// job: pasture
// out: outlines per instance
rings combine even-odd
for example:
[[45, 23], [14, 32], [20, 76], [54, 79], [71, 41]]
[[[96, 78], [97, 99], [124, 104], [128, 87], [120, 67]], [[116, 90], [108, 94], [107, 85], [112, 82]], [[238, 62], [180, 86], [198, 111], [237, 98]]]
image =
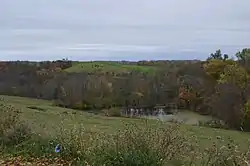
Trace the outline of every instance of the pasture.
[[[141, 119], [137, 119], [118, 117], [109, 117], [101, 115], [96, 115], [91, 113], [58, 107], [53, 105], [52, 101], [48, 101], [35, 99], [21, 97], [5, 96], [1, 96], [5, 101], [6, 103], [10, 104], [16, 108], [20, 109], [20, 115], [21, 119], [29, 123], [34, 130], [46, 136], [52, 136], [56, 134], [61, 127], [69, 129], [82, 126], [86, 129], [95, 132], [102, 132], [113, 133], [123, 128], [125, 124], [132, 123], [141, 124], [139, 123], [144, 123], [145, 120]], [[181, 124], [181, 130], [187, 135], [195, 135], [200, 143], [201, 147], [205, 147], [206, 143], [210, 143], [220, 137], [224, 139], [232, 138], [237, 143], [245, 147], [245, 143], [247, 143], [250, 138], [250, 133], [246, 133], [237, 131], [218, 129], [197, 126], [193, 126], [188, 124]], [[183, 114], [179, 113], [180, 118], [184, 118], [188, 121], [199, 118], [203, 119], [206, 117], [198, 115], [194, 113], [185, 111]], [[146, 120], [150, 123], [154, 124], [158, 120]], [[41, 109], [31, 109], [32, 105], [33, 106]]]
[[[246, 158], [242, 159], [245, 155], [244, 151], [248, 150], [250, 134], [237, 131], [224, 130], [190, 125], [191, 124], [180, 124], [176, 129], [175, 125], [169, 122], [163, 123], [153, 119], [137, 119], [118, 117], [108, 117], [101, 115], [54, 106], [53, 102], [42, 100], [19, 97], [7, 96], [0, 96], [1, 102], [11, 106], [13, 111], [19, 115], [21, 121], [25, 122], [40, 139], [32, 142], [23, 143], [7, 151], [18, 158], [6, 159], [10, 156], [0, 152], [0, 163], [7, 163], [12, 160], [27, 163], [25, 156], [30, 159], [30, 154], [35, 154], [40, 157], [31, 159], [38, 163], [44, 162], [55, 163], [74, 163], [74, 165], [89, 165], [85, 162], [92, 163], [91, 165], [122, 165], [130, 163], [138, 165], [166, 165], [181, 165], [180, 162], [190, 163], [191, 161], [197, 165], [214, 165], [210, 163], [232, 163], [236, 161], [244, 165]], [[59, 142], [69, 150], [58, 155], [52, 153], [54, 146]], [[205, 118], [192, 113], [185, 112], [178, 116], [192, 119]], [[213, 147], [209, 151], [205, 152], [207, 148]], [[223, 149], [224, 146], [230, 148]], [[230, 156], [235, 158], [231, 159]]]
[[142, 66], [131, 64], [124, 64], [116, 62], [102, 61], [94, 61], [92, 62], [75, 62], [72, 67], [65, 69], [65, 71], [70, 72], [77, 72], [75, 73], [84, 72], [95, 72], [93, 73], [100, 72], [107, 72], [122, 73], [126, 73], [131, 71], [135, 71], [149, 74], [156, 71], [157, 69], [157, 67], [153, 66]]

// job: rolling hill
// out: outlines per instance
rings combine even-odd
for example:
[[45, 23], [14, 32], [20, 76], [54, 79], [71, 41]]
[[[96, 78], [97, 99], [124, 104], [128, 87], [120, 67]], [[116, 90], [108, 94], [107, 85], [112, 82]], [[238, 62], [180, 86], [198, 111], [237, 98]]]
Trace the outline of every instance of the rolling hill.
[[77, 62], [73, 63], [72, 67], [65, 69], [65, 71], [70, 72], [74, 72], [78, 73], [83, 71], [90, 72], [109, 72], [120, 73], [124, 73], [132, 71], [136, 71], [144, 73], [150, 73], [155, 72], [158, 68], [155, 66], [145, 66], [133, 64], [124, 64], [119, 62], [103, 61], [95, 61], [91, 62]]

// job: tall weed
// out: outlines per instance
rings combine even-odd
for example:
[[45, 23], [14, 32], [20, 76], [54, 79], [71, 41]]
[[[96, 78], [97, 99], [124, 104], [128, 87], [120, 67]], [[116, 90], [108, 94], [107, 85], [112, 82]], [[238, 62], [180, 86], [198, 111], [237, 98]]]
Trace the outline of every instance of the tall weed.
[[18, 114], [20, 111], [16, 108], [12, 106], [5, 103], [3, 99], [0, 102], [0, 144], [2, 147], [5, 146], [10, 146], [19, 144], [31, 138], [31, 130], [28, 126], [28, 125], [21, 121]]

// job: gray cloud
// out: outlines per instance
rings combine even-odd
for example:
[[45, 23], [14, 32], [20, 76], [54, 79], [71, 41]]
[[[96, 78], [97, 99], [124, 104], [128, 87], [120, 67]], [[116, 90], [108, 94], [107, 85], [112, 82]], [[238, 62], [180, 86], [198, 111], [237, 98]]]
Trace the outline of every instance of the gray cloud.
[[107, 0], [103, 1], [99, 0], [23, 0], [10, 0], [6, 1], [0, 1], [0, 59], [33, 59], [37, 60], [50, 59], [55, 59], [65, 57], [82, 60], [99, 59], [126, 59], [128, 60], [136, 58], [141, 59], [153, 59], [156, 57], [163, 59], [174, 59], [179, 58], [188, 59], [198, 58], [203, 59], [212, 52], [219, 48], [228, 53], [232, 54], [245, 47], [249, 47], [250, 31], [250, 11], [248, 8], [250, 5], [250, 0], [244, 0], [239, 1], [231, 0], [222, 0], [211, 3], [211, 0], [178, 0], [174, 1], [168, 0]]

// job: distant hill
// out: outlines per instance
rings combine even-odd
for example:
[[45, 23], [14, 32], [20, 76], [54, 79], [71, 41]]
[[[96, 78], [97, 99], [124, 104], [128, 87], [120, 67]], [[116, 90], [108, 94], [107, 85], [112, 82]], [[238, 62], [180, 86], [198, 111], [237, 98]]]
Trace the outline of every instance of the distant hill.
[[147, 66], [139, 65], [135, 63], [124, 62], [106, 61], [95, 61], [91, 62], [73, 62], [72, 67], [65, 69], [65, 71], [70, 72], [74, 72], [79, 73], [84, 71], [85, 72], [107, 72], [124, 73], [132, 71], [136, 71], [144, 73], [150, 73], [154, 72], [159, 69], [158, 68], [157, 66]]

